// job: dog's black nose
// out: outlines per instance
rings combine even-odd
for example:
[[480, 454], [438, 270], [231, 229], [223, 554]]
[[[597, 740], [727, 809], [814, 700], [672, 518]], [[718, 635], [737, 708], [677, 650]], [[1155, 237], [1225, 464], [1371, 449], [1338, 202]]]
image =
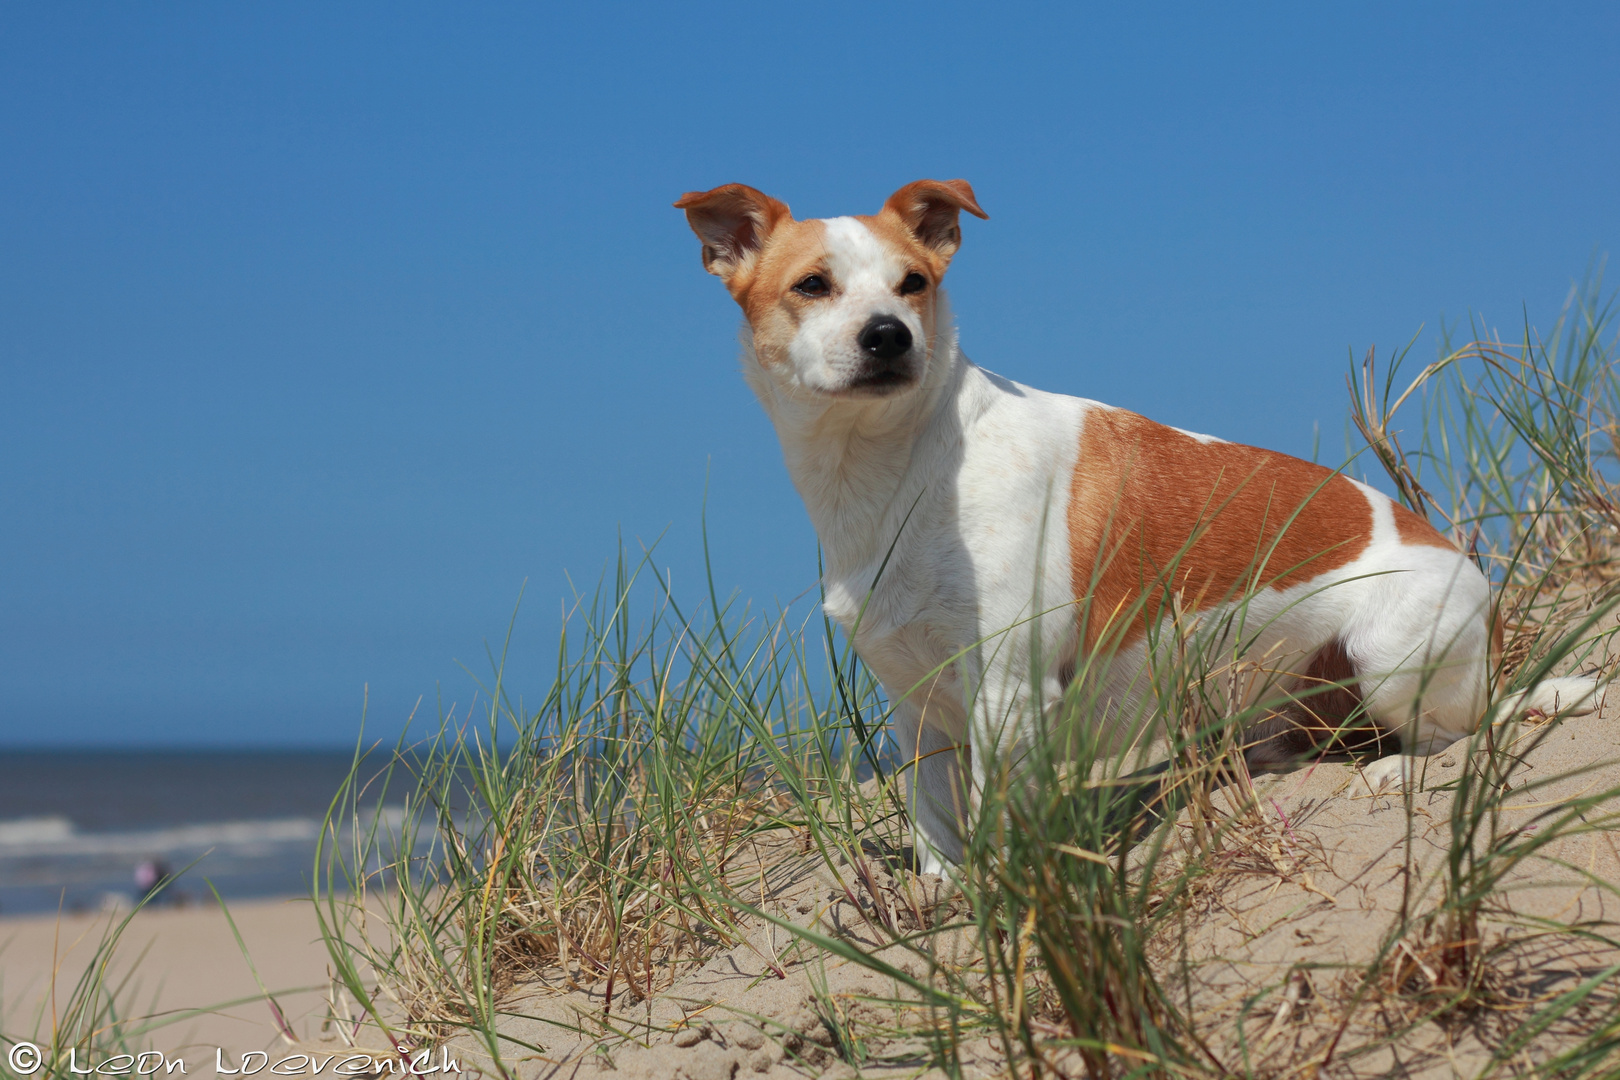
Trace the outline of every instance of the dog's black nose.
[[858, 336], [858, 344], [865, 351], [880, 360], [889, 360], [899, 357], [910, 349], [913, 341], [910, 331], [898, 318], [888, 315], [878, 315], [869, 320]]

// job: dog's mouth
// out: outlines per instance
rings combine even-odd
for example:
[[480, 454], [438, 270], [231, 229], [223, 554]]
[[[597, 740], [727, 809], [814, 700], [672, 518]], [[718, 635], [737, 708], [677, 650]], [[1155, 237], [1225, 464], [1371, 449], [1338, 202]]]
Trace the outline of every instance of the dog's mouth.
[[849, 381], [842, 390], [842, 395], [861, 397], [882, 397], [904, 390], [914, 385], [917, 380], [915, 369], [909, 364], [885, 365], [864, 371]]

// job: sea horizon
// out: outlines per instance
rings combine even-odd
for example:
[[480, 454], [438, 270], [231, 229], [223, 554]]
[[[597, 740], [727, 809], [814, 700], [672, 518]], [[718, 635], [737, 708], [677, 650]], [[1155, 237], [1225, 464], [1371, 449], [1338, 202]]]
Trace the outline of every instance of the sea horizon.
[[[143, 889], [137, 871], [179, 875], [154, 901], [160, 903], [213, 903], [210, 883], [226, 900], [310, 895], [316, 844], [331, 805], [354, 763], [354, 748], [268, 747], [116, 747], [0, 748], [0, 916], [113, 908], [135, 903]], [[384, 801], [389, 817], [396, 816], [404, 797], [402, 788]], [[380, 749], [372, 759], [382, 769], [389, 757]]]

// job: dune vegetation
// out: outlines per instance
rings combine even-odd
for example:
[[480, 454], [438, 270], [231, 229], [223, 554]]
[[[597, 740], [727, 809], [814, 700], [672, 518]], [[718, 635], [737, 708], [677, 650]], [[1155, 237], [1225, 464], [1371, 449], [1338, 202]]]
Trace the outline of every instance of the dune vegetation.
[[[913, 872], [904, 796], [908, 769], [885, 736], [890, 702], [820, 610], [761, 611], [719, 594], [678, 598], [650, 555], [621, 555], [598, 589], [565, 612], [548, 687], [537, 701], [514, 696], [516, 661], [499, 654], [476, 709], [442, 714], [429, 734], [359, 751], [317, 859], [318, 906], [334, 969], [329, 1038], [410, 1052], [447, 1043], [498, 1076], [1349, 1077], [1353, 1076], [1620, 1076], [1620, 712], [1504, 719], [1434, 759], [1408, 792], [1370, 792], [1348, 750], [1279, 774], [1250, 776], [1240, 753], [1244, 731], [1279, 707], [1282, 688], [1242, 641], [1178, 612], [1158, 626], [1153, 705], [1128, 740], [1105, 743], [1087, 724], [1083, 669], [1068, 700], [1041, 710], [1019, 760], [993, 763], [960, 873], [945, 879]], [[1371, 475], [1475, 557], [1497, 587], [1503, 694], [1573, 670], [1611, 675], [1620, 591], [1620, 399], [1614, 309], [1596, 288], [1577, 291], [1551, 332], [1505, 341], [1459, 330], [1420, 371], [1405, 353], [1353, 362], [1348, 380], [1353, 475]], [[34, 1038], [60, 1061], [68, 1046], [104, 1056], [145, 1036], [89, 975], [62, 1024]], [[379, 799], [408, 793], [404, 829], [380, 827]]]

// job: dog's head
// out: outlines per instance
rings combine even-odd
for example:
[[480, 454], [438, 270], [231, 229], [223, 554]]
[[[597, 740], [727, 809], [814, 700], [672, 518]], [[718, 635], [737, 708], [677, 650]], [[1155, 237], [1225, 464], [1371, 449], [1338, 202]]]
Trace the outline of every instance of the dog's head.
[[796, 221], [783, 203], [745, 185], [731, 184], [685, 195], [677, 203], [701, 241], [704, 268], [722, 279], [752, 327], [754, 350], [763, 371], [771, 378], [817, 396], [877, 399], [903, 393], [923, 381], [935, 342], [939, 284], [960, 243], [959, 211], [986, 218], [967, 182], [918, 180], [894, 192], [877, 215]]

